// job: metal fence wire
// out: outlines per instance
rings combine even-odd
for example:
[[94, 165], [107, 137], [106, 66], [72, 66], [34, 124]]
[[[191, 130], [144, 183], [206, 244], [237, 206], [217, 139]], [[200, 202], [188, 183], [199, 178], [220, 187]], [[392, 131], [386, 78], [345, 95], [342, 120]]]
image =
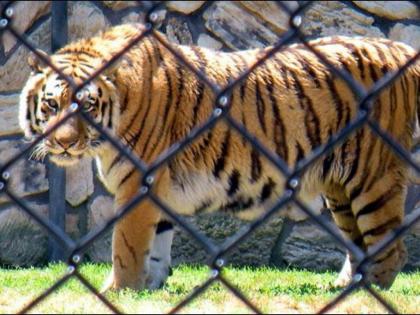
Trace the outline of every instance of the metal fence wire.
[[[61, 123], [76, 115], [80, 115], [96, 129], [143, 173], [143, 179], [137, 194], [119, 213], [103, 226], [92, 231], [77, 241], [73, 241], [62, 229], [51, 221], [38, 214], [8, 188], [9, 168], [25, 156], [45, 137], [59, 127], [60, 123], [45, 134], [26, 146], [23, 150], [0, 167], [0, 194], [6, 195], [10, 200], [42, 226], [60, 246], [66, 255], [68, 267], [66, 274], [47, 290], [24, 307], [20, 312], [26, 313], [70, 279], [76, 278], [114, 312], [120, 314], [120, 310], [95, 289], [79, 272], [80, 257], [93, 242], [99, 238], [138, 203], [148, 198], [156, 205], [172, 220], [199, 242], [211, 257], [209, 263], [211, 274], [208, 280], [195, 289], [170, 312], [176, 313], [207, 289], [213, 283], [219, 281], [253, 311], [257, 313], [262, 313], [252, 302], [223, 275], [224, 262], [223, 257], [239, 244], [253, 231], [289, 203], [296, 205], [338, 242], [353, 254], [358, 263], [358, 269], [350, 285], [318, 312], [322, 313], [329, 310], [356, 289], [363, 288], [375, 298], [392, 314], [398, 311], [367, 282], [366, 267], [376, 255], [399, 238], [420, 219], [420, 215], [412, 216], [390, 234], [369, 254], [364, 253], [350, 241], [346, 239], [298, 199], [296, 192], [301, 176], [306, 169], [359, 129], [366, 125], [419, 175], [420, 167], [410, 156], [408, 152], [381, 129], [377, 123], [369, 117], [373, 102], [380, 92], [391, 85], [404, 71], [418, 59], [419, 53], [396, 72], [386, 74], [367, 91], [358, 84], [349, 73], [342, 69], [334, 68], [315, 48], [311, 47], [300, 28], [306, 10], [311, 6], [313, 2], [301, 2], [298, 8], [292, 9], [283, 2], [276, 2], [289, 16], [289, 28], [270, 49], [255, 64], [224, 86], [218, 84], [208, 79], [205, 74], [194, 66], [174, 47], [155, 36], [156, 9], [166, 4], [162, 2], [138, 2], [146, 12], [145, 31], [135, 38], [106, 64], [101, 67], [86, 81], [78, 85], [37, 52], [34, 46], [12, 26], [12, 21], [20, 12], [13, 12], [12, 5], [14, 1], [1, 3], [0, 34], [7, 31], [64, 78], [72, 88], [74, 92], [71, 109]], [[146, 36], [153, 36], [163, 45], [205, 84], [211, 88], [216, 97], [213, 114], [204, 124], [193, 129], [187, 137], [163, 153], [157, 160], [147, 165], [92, 120], [90, 116], [81, 110], [82, 105], [76, 96], [78, 92]], [[284, 193], [270, 210], [256, 220], [245, 226], [233, 236], [220, 245], [216, 245], [191, 226], [158, 198], [151, 190], [153, 173], [173, 158], [199, 136], [208, 131], [219, 121], [224, 121], [245, 138], [287, 178], [287, 186]], [[268, 150], [259, 140], [233, 119], [229, 112], [231, 91], [253, 71], [287, 44], [296, 41], [301, 42], [325, 64], [334, 75], [344, 80], [359, 101], [359, 111], [355, 119], [323, 145], [317, 148], [308, 156], [300, 161], [294, 169], [290, 169], [285, 162]]]

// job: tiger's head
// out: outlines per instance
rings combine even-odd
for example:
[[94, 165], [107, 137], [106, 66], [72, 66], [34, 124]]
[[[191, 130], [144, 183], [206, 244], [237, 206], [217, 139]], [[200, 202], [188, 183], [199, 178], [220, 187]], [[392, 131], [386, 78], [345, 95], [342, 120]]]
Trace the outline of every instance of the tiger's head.
[[[72, 101], [73, 93], [70, 85], [50, 67], [44, 64], [33, 54], [27, 59], [32, 71], [20, 95], [19, 114], [19, 123], [25, 134], [26, 138], [32, 139], [49, 131], [58, 124], [60, 125], [43, 138], [33, 151], [32, 156], [37, 159], [43, 159], [48, 153], [53, 162], [60, 166], [69, 166], [74, 164], [86, 155], [94, 155], [103, 143], [101, 133], [86, 121], [80, 113], [76, 114], [64, 121], [62, 120], [76, 107]], [[84, 111], [100, 126], [112, 134], [116, 132], [119, 112], [119, 101], [116, 87], [108, 75], [100, 74], [95, 80], [84, 86], [78, 95]], [[101, 65], [101, 61], [94, 59], [88, 61], [89, 55], [81, 53], [75, 54], [59, 54], [49, 57], [43, 53], [50, 61], [66, 75], [72, 78], [77, 85], [84, 81]]]

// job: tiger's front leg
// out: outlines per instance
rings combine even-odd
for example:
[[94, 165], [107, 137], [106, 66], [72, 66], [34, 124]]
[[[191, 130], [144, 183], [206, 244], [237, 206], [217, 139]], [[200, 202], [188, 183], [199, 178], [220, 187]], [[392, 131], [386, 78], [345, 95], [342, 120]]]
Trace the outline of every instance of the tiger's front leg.
[[[149, 270], [151, 249], [154, 241], [157, 225], [160, 219], [160, 211], [151, 201], [146, 198], [136, 206], [119, 221], [114, 227], [112, 243], [112, 261], [113, 265], [111, 273], [102, 291], [110, 289], [117, 289], [130, 288], [136, 290], [140, 290], [146, 288], [146, 283], [148, 276]], [[134, 175], [124, 181], [117, 191], [115, 198], [116, 209], [120, 209], [130, 202], [138, 191], [139, 185], [139, 175], [133, 172]], [[154, 187], [159, 188], [159, 181], [157, 181]]]

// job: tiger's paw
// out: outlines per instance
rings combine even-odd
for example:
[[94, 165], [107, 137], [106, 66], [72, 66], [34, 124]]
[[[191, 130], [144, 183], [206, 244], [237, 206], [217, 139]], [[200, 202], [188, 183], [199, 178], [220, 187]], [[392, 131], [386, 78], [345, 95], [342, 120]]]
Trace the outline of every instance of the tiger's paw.
[[152, 290], [154, 290], [162, 288], [168, 277], [172, 274], [172, 270], [169, 264], [165, 263], [165, 261], [159, 260], [155, 260], [151, 259], [150, 264], [150, 269], [149, 274], [146, 281], [146, 285], [147, 289]]

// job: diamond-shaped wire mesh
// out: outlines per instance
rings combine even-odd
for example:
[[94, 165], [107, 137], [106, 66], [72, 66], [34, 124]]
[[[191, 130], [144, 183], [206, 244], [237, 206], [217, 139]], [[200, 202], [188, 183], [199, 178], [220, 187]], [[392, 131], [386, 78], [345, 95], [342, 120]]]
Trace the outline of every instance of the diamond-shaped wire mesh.
[[[1, 8], [0, 31], [10, 33], [69, 83], [73, 90], [73, 105], [60, 123], [28, 145], [19, 153], [0, 166], [0, 194], [5, 195], [21, 209], [39, 223], [59, 245], [68, 256], [68, 272], [45, 292], [22, 309], [22, 314], [27, 312], [70, 279], [76, 278], [114, 312], [121, 312], [99, 292], [79, 272], [79, 258], [93, 242], [102, 236], [118, 221], [141, 202], [148, 200], [157, 206], [173, 221], [197, 240], [210, 256], [209, 265], [212, 270], [211, 276], [175, 307], [170, 313], [177, 312], [206, 290], [209, 286], [218, 281], [240, 299], [254, 312], [260, 313], [259, 309], [223, 275], [224, 262], [223, 257], [235, 248], [256, 229], [289, 204], [293, 204], [304, 212], [339, 243], [351, 252], [359, 264], [358, 273], [353, 277], [353, 282], [319, 312], [325, 312], [336, 305], [357, 288], [364, 288], [390, 312], [397, 312], [367, 281], [365, 268], [373, 258], [399, 238], [420, 219], [419, 215], [412, 217], [391, 233], [369, 254], [365, 254], [352, 242], [346, 239], [300, 200], [297, 194], [297, 188], [302, 175], [305, 171], [362, 127], [369, 126], [370, 130], [412, 168], [419, 174], [420, 167], [403, 147], [384, 131], [380, 127], [369, 115], [379, 94], [401, 76], [407, 68], [417, 61], [419, 52], [396, 72], [389, 72], [380, 79], [367, 91], [346, 70], [335, 68], [316, 48], [311, 46], [300, 28], [306, 10], [311, 7], [312, 2], [302, 2], [299, 7], [292, 9], [283, 2], [277, 2], [278, 6], [289, 15], [289, 28], [272, 47], [263, 52], [257, 62], [247, 69], [241, 69], [240, 75], [231, 78], [226, 85], [215, 82], [208, 77], [203, 69], [199, 69], [186, 58], [176, 47], [161, 39], [155, 31], [156, 9], [166, 5], [162, 2], [140, 2], [146, 14], [145, 28], [105, 64], [96, 70], [89, 78], [80, 85], [63, 73], [47, 59], [12, 25], [12, 21], [20, 13], [11, 11], [13, 1], [3, 3]], [[173, 145], [149, 165], [140, 159], [115, 138], [94, 121], [91, 116], [82, 110], [83, 105], [77, 97], [77, 93], [126, 53], [131, 48], [147, 37], [152, 37], [173, 54], [180, 64], [196, 75], [199, 80], [214, 93], [214, 111], [206, 122], [196, 127], [183, 139]], [[130, 202], [122, 207], [116, 216], [77, 241], [72, 240], [62, 229], [33, 210], [18, 196], [8, 188], [9, 168], [22, 159], [40, 142], [51, 133], [73, 116], [80, 116], [92, 126], [141, 172], [142, 180], [136, 195]], [[269, 210], [236, 233], [233, 237], [218, 245], [198, 231], [153, 193], [153, 174], [191, 144], [221, 121], [229, 125], [231, 129], [238, 133], [283, 174], [287, 183], [284, 193]], [[345, 82], [359, 103], [359, 111], [355, 119], [337, 133], [331, 136], [329, 140], [315, 149], [292, 169], [278, 156], [265, 147], [263, 143], [240, 123], [234, 119], [230, 112], [233, 90], [259, 67], [263, 67], [267, 60], [291, 42], [300, 42], [318, 57], [331, 73]]]

